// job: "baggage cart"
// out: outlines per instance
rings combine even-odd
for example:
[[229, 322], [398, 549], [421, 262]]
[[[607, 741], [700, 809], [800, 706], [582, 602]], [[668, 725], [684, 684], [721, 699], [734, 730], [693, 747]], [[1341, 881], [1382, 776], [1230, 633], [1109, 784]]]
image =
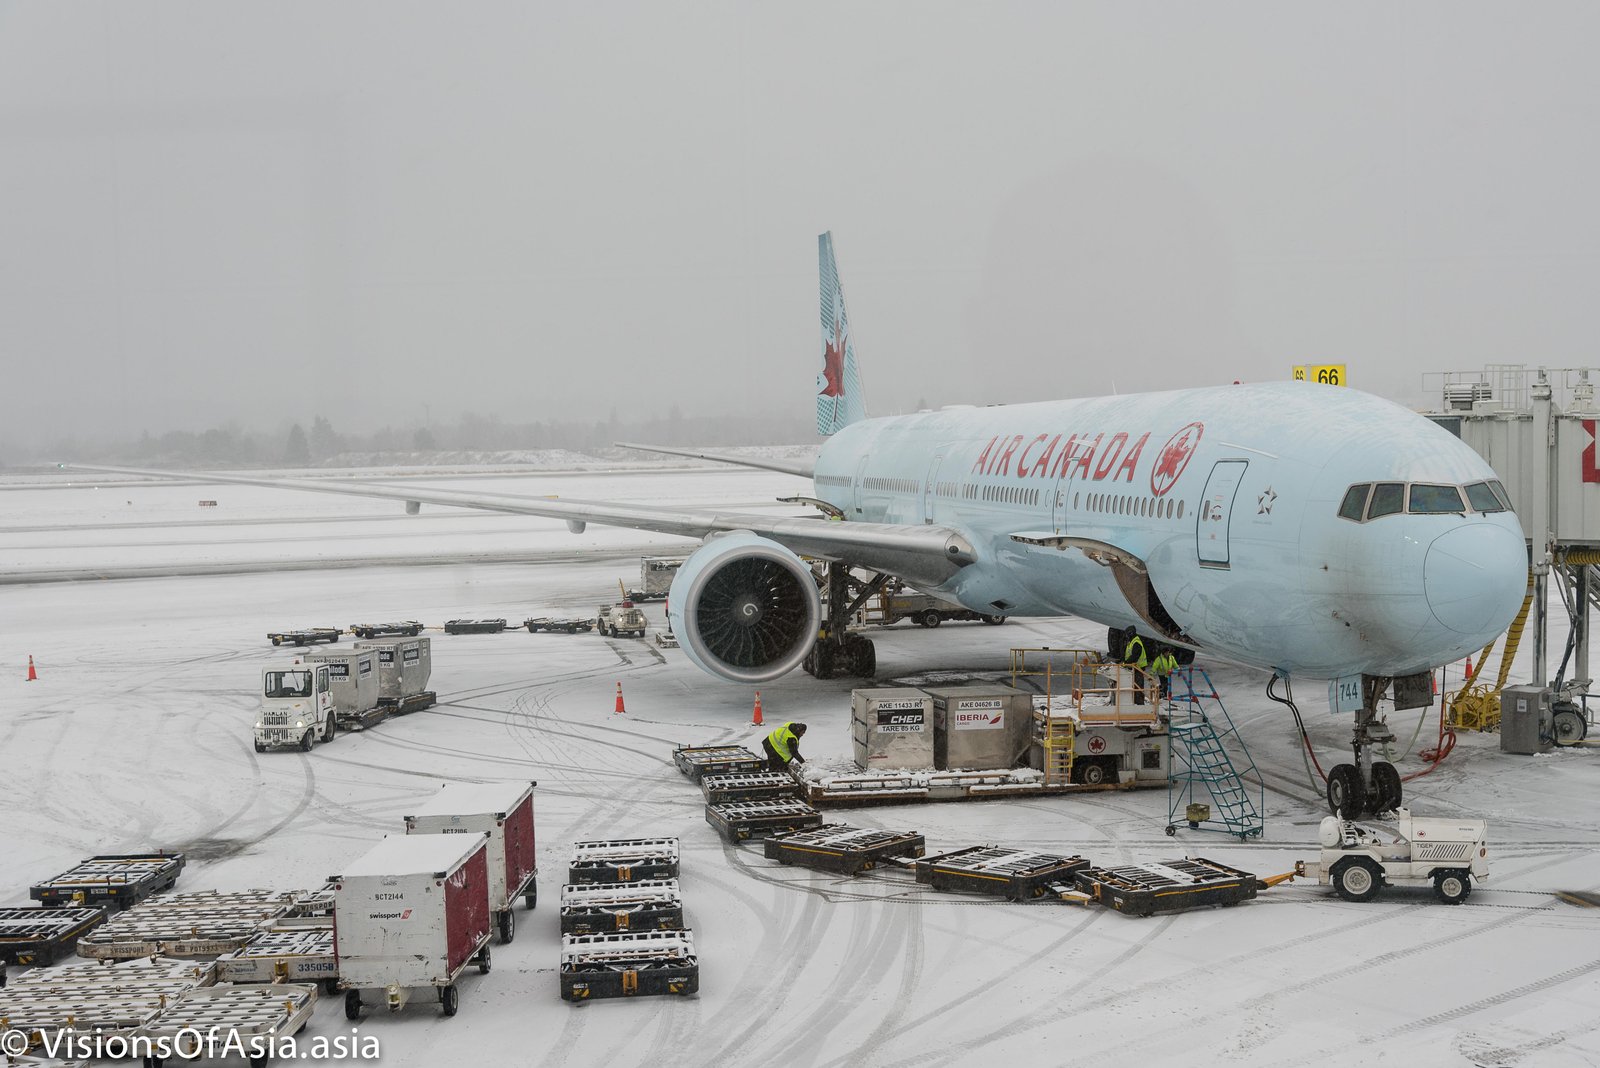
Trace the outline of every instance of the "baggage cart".
[[514, 907], [519, 897], [530, 910], [537, 905], [535, 828], [533, 794], [536, 782], [501, 784], [447, 784], [412, 815], [405, 817], [406, 834], [487, 834], [487, 845], [490, 906], [502, 945], [513, 941], [515, 928]]
[[125, 909], [175, 884], [185, 864], [185, 856], [181, 853], [150, 852], [134, 854], [99, 855], [89, 858], [63, 873], [30, 888], [30, 897], [46, 907], [58, 907], [79, 898], [87, 905], [101, 904], [116, 909]]
[[796, 864], [819, 870], [852, 876], [875, 868], [880, 861], [892, 857], [921, 857], [925, 851], [925, 838], [919, 833], [856, 828], [845, 824], [825, 824], [819, 827], [774, 835], [765, 840], [764, 855], [785, 864]]
[[782, 772], [758, 771], [741, 773], [705, 775], [700, 781], [706, 802], [712, 804], [740, 801], [797, 798], [801, 796], [802, 787], [792, 775]]
[[67, 1029], [107, 1037], [130, 1037], [136, 1028], [153, 1020], [170, 1004], [185, 993], [214, 982], [213, 965], [153, 959], [105, 966], [91, 961], [26, 971], [0, 992], [0, 1017], [6, 1021], [4, 1030], [21, 1032], [36, 1049], [45, 1033]]
[[[267, 1063], [274, 1039], [295, 1034], [313, 1017], [317, 996], [315, 985], [215, 986], [189, 990], [157, 1017], [136, 1029], [135, 1036], [150, 1039], [157, 1049], [186, 1060], [203, 1057], [214, 1059], [236, 1051], [243, 1052], [252, 1068]], [[164, 1057], [159, 1053], [148, 1061], [158, 1067]]]
[[507, 629], [507, 620], [503, 618], [496, 619], [459, 619], [447, 621], [444, 625], [445, 634], [457, 635], [466, 634], [500, 633]]
[[824, 823], [819, 812], [806, 802], [798, 800], [735, 801], [720, 805], [706, 805], [705, 820], [728, 842], [737, 842], [755, 838], [764, 838], [776, 833], [819, 827]]
[[315, 627], [267, 633], [267, 637], [273, 646], [289, 645], [304, 646], [319, 643], [336, 643], [343, 632], [338, 628]]
[[574, 884], [620, 883], [648, 880], [676, 879], [679, 874], [679, 841], [674, 837], [582, 841], [574, 843], [567, 881]]
[[421, 633], [423, 626], [418, 620], [374, 624], [352, 624], [348, 631], [355, 637], [362, 639], [369, 639], [392, 636], [413, 637]]
[[530, 633], [547, 632], [552, 633], [563, 632], [569, 634], [592, 631], [594, 627], [594, 620], [590, 618], [561, 618], [540, 617], [525, 619], [523, 625]]
[[431, 676], [431, 638], [421, 637], [390, 637], [358, 642], [356, 649], [376, 651], [378, 668], [378, 703], [395, 716], [431, 707], [437, 700], [436, 693], [426, 688]]
[[571, 1001], [645, 995], [690, 995], [698, 991], [698, 963], [690, 930], [568, 935], [563, 938], [560, 979], [561, 998]]
[[245, 946], [217, 959], [217, 981], [244, 984], [287, 983], [320, 983], [327, 994], [337, 991], [337, 963], [335, 958], [333, 929], [331, 922], [321, 926], [275, 926], [259, 935]]
[[766, 768], [766, 760], [744, 747], [730, 746], [678, 746], [673, 751], [674, 763], [685, 776], [698, 784], [708, 774], [740, 774], [761, 771]]
[[1088, 868], [1075, 873], [1076, 888], [1101, 904], [1126, 914], [1148, 916], [1160, 912], [1173, 912], [1208, 906], [1232, 906], [1256, 896], [1260, 884], [1254, 875], [1201, 857], [1111, 868]]
[[917, 881], [929, 884], [933, 889], [999, 895], [1013, 901], [1025, 901], [1044, 897], [1052, 885], [1062, 884], [1071, 885], [1074, 874], [1090, 867], [1090, 861], [1078, 856], [1066, 857], [1033, 851], [991, 846], [974, 846], [917, 860], [915, 871]]
[[562, 934], [589, 934], [627, 931], [681, 929], [684, 921], [682, 900], [678, 880], [671, 879], [607, 884], [569, 884], [561, 889], [560, 928]]
[[487, 835], [422, 834], [387, 836], [370, 851], [330, 879], [335, 888], [335, 941], [339, 988], [345, 991], [345, 1017], [359, 1020], [364, 1004], [362, 991], [377, 990], [391, 1014], [402, 1010], [412, 989], [433, 988], [445, 1016], [456, 1016], [459, 1004], [458, 978], [471, 963], [486, 975], [490, 969], [489, 941], [492, 927], [489, 899]]
[[4, 986], [3, 976], [6, 963], [24, 966], [45, 966], [72, 955], [78, 939], [106, 921], [107, 912], [99, 907], [70, 908], [50, 908], [17, 907], [0, 909], [0, 986]]
[[225, 893], [210, 891], [160, 896], [116, 916], [78, 940], [77, 955], [100, 960], [126, 960], [159, 954], [171, 957], [212, 957], [241, 948], [294, 907], [295, 894], [265, 889]]

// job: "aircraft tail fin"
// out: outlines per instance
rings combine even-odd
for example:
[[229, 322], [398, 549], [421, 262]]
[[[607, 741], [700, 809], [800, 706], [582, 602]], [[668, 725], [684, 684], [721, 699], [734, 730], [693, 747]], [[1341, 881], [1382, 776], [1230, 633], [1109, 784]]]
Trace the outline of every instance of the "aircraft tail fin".
[[819, 434], [830, 435], [850, 424], [866, 418], [862, 387], [832, 243], [831, 231], [819, 235], [820, 302], [822, 342], [822, 368], [817, 377], [817, 429]]

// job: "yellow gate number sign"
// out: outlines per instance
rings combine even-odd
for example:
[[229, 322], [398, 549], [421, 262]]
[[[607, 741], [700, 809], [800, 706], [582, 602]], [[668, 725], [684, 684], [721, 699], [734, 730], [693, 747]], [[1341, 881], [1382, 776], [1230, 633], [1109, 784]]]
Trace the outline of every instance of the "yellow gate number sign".
[[1336, 365], [1294, 365], [1292, 378], [1296, 381], [1312, 381], [1322, 384], [1342, 386], [1347, 384], [1346, 364]]

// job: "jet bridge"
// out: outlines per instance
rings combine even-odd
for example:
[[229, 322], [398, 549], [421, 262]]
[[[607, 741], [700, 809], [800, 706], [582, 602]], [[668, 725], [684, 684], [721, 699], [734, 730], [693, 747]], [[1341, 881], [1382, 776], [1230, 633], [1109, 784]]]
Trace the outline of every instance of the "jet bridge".
[[[1586, 701], [1591, 681], [1588, 647], [1590, 610], [1600, 599], [1591, 568], [1600, 564], [1600, 456], [1596, 456], [1600, 410], [1594, 394], [1600, 368], [1541, 368], [1504, 364], [1469, 372], [1448, 372], [1425, 376], [1425, 382], [1437, 380], [1441, 410], [1423, 413], [1469, 445], [1492, 465], [1507, 491], [1529, 540], [1532, 593], [1533, 685], [1554, 687], [1557, 699], [1556, 739], [1567, 744], [1581, 740], [1587, 728]], [[1571, 621], [1570, 636], [1553, 680], [1549, 673], [1547, 590], [1553, 576]]]

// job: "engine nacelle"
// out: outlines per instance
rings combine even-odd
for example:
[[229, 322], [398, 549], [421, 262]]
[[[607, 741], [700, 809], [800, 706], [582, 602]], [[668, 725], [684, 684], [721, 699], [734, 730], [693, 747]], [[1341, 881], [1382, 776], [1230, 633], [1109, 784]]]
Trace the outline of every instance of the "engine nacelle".
[[758, 683], [778, 678], [799, 666], [816, 641], [821, 618], [820, 594], [810, 569], [796, 554], [780, 544], [749, 531], [737, 531], [713, 539], [692, 554], [679, 569], [671, 585], [668, 606], [670, 625], [690, 660], [709, 673], [737, 682]]

